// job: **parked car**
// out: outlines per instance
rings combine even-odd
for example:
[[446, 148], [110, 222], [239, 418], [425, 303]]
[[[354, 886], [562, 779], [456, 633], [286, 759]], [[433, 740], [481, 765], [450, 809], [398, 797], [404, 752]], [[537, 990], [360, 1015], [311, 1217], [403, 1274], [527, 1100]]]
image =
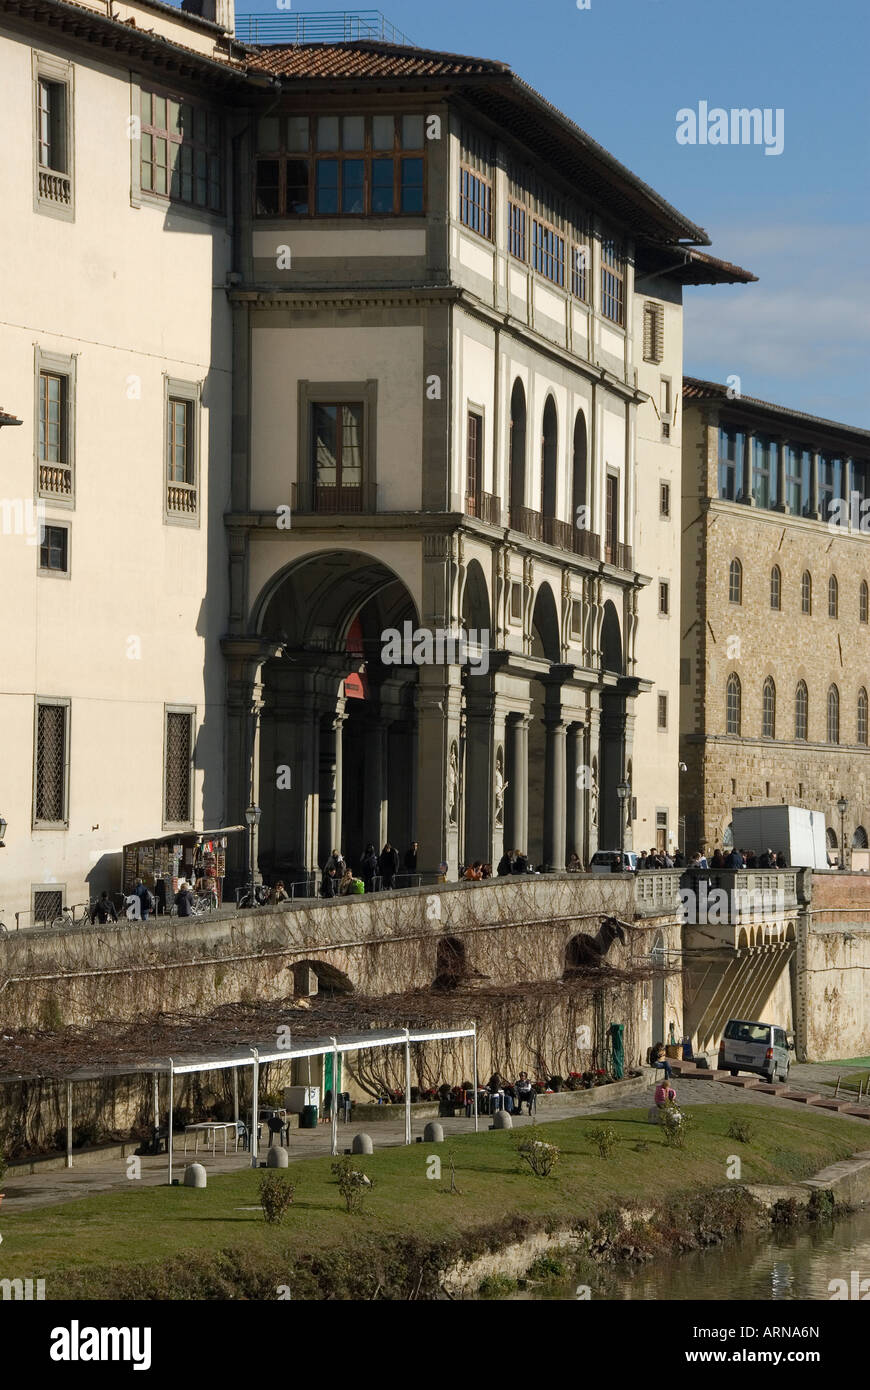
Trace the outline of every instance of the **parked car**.
[[736, 1077], [741, 1070], [765, 1077], [766, 1081], [787, 1080], [794, 1043], [793, 1037], [779, 1026], [763, 1022], [732, 1019], [727, 1022], [719, 1048], [718, 1063], [719, 1070], [728, 1070]]
[[590, 872], [600, 874], [614, 872], [633, 872], [637, 870], [638, 854], [632, 851], [623, 851], [621, 866], [620, 862], [620, 852], [615, 850], [598, 850], [593, 855], [590, 862]]

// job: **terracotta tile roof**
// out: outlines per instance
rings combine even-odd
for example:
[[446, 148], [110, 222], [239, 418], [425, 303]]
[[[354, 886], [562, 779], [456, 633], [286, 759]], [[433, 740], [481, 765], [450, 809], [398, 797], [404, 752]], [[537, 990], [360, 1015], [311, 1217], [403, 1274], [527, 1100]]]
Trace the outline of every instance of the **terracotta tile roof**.
[[267, 72], [274, 76], [327, 80], [361, 78], [372, 79], [462, 77], [511, 71], [506, 64], [480, 58], [372, 41], [361, 40], [347, 43], [303, 45], [271, 45], [254, 49], [248, 60], [249, 69]]
[[870, 439], [870, 430], [820, 417], [745, 395], [736, 398], [728, 395], [730, 388], [724, 384], [684, 376], [683, 381], [683, 401], [722, 400], [735, 409], [747, 408], [753, 413], [765, 413], [804, 422], [812, 426], [834, 432], [841, 436], [851, 436], [865, 443]]
[[0, 426], [7, 425], [21, 425], [22, 421], [13, 415], [6, 412], [0, 406]]

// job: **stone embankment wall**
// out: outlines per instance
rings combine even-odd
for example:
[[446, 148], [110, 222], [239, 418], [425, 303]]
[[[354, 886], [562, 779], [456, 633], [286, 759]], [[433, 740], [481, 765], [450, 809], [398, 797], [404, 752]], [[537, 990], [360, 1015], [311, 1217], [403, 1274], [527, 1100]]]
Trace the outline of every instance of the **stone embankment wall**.
[[802, 1060], [836, 1059], [870, 1055], [870, 876], [836, 872], [812, 874], [812, 897], [807, 909], [805, 930], [799, 936], [795, 970], [798, 1053]]

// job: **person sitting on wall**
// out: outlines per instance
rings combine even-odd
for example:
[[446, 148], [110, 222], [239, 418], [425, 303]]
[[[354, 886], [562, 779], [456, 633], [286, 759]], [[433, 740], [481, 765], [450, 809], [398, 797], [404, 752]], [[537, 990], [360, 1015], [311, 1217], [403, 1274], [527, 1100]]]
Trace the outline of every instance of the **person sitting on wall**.
[[566, 870], [570, 872], [583, 872], [583, 864], [575, 850], [569, 855], [566, 865]]
[[525, 1071], [521, 1071], [514, 1087], [517, 1105], [517, 1113], [521, 1115], [523, 1104], [527, 1104], [529, 1116], [533, 1111], [536, 1095], [533, 1084]]
[[514, 861], [512, 867], [512, 873], [517, 874], [524, 874], [528, 872], [528, 858], [524, 852], [516, 851]]
[[283, 881], [280, 880], [276, 882], [271, 891], [270, 900], [273, 904], [279, 904], [285, 902], [290, 901], [289, 895], [286, 891]]
[[470, 881], [480, 881], [482, 877], [482, 866], [480, 861], [476, 861], [466, 869], [463, 876], [464, 879]]
[[355, 891], [354, 885], [355, 881], [353, 873], [351, 869], [347, 868], [343, 874], [339, 883], [338, 888], [339, 895], [343, 896]]
[[651, 1054], [651, 1065], [656, 1069], [663, 1069], [666, 1080], [670, 1081], [672, 1074], [672, 1068], [663, 1042], [658, 1042], [653, 1046]]
[[513, 871], [513, 863], [516, 851], [511, 850], [504, 853], [497, 866], [497, 875], [500, 877], [510, 875]]

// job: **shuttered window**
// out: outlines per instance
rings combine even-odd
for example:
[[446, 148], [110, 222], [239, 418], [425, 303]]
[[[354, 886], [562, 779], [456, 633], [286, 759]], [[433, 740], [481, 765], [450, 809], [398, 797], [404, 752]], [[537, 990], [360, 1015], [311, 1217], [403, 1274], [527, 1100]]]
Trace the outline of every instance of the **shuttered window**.
[[664, 307], [659, 304], [647, 303], [644, 307], [643, 332], [643, 357], [646, 362], [659, 363], [663, 360], [664, 352]]

